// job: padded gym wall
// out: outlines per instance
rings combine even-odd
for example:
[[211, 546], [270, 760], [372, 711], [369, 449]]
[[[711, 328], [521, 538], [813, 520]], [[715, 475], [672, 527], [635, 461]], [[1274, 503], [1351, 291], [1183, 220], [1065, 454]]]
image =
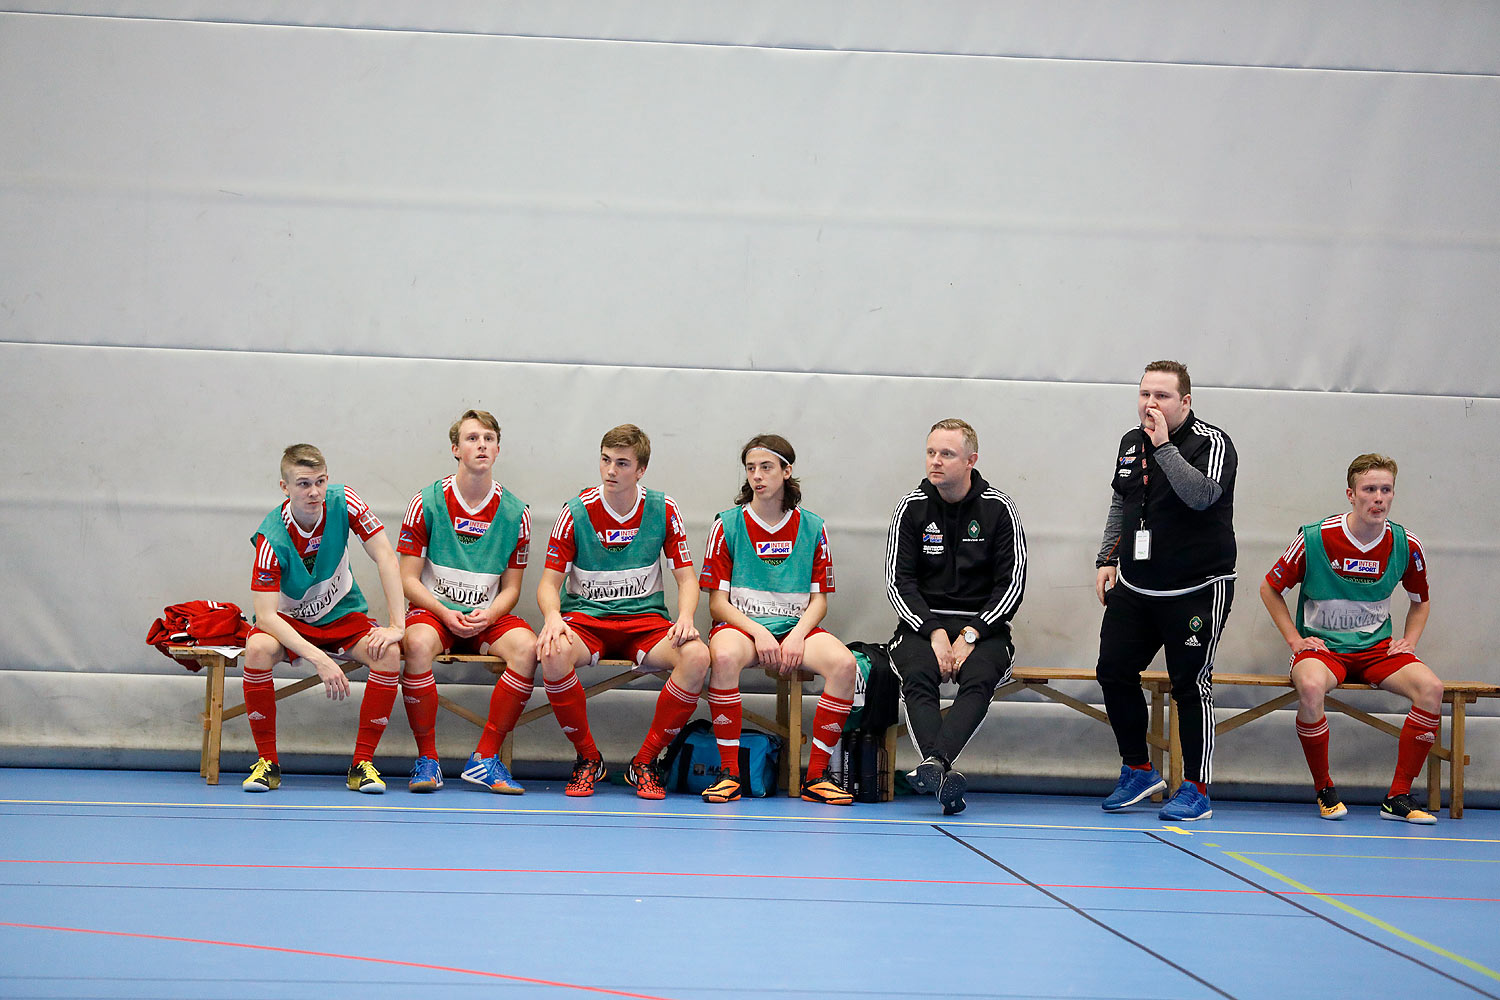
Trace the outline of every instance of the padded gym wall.
[[[1500, 679], [1488, 655], [1487, 569], [1495, 557], [1494, 485], [1500, 213], [1492, 178], [1500, 149], [1495, 10], [1469, 4], [1269, 4], [1252, 17], [1237, 4], [967, 4], [843, 4], [479, 5], [134, 2], [9, 5], [0, 28], [0, 364], [10, 473], [0, 487], [6, 570], [0, 581], [0, 755], [39, 747], [195, 747], [193, 684], [139, 640], [163, 604], [198, 596], [248, 602], [248, 534], [276, 495], [276, 457], [287, 442], [310, 439], [393, 527], [416, 488], [447, 470], [446, 424], [467, 405], [492, 408], [506, 425], [500, 478], [532, 504], [538, 544], [565, 496], [594, 480], [598, 434], [624, 419], [643, 425], [657, 443], [649, 481], [679, 498], [698, 550], [712, 516], [734, 496], [738, 445], [753, 432], [776, 429], [797, 444], [808, 505], [829, 518], [840, 583], [829, 624], [848, 639], [889, 634], [879, 563], [890, 506], [921, 476], [921, 438], [933, 419], [961, 414], [980, 429], [982, 471], [1019, 502], [1031, 545], [1031, 584], [1015, 631], [1025, 663], [1091, 664], [1098, 622], [1091, 573], [1116, 435], [1133, 421], [1133, 382], [1145, 360], [1177, 356], [1193, 367], [1198, 412], [1231, 432], [1243, 458], [1237, 511], [1242, 582], [1219, 662], [1230, 669], [1278, 670], [1285, 651], [1255, 600], [1255, 583], [1301, 523], [1342, 507], [1342, 468], [1357, 451], [1387, 450], [1403, 462], [1398, 518], [1419, 532], [1432, 558], [1437, 612], [1422, 649], [1444, 676]], [[341, 746], [345, 719], [327, 716], [327, 740]], [[1500, 788], [1499, 771], [1474, 770], [1475, 786]]]

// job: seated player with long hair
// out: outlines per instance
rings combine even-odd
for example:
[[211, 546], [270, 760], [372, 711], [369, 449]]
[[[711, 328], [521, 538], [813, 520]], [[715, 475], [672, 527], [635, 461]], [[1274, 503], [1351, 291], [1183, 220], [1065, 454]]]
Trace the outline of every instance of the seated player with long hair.
[[852, 654], [834, 635], [819, 627], [827, 608], [827, 594], [834, 590], [832, 562], [822, 518], [800, 507], [800, 483], [791, 475], [796, 456], [791, 444], [780, 435], [764, 434], [752, 438], [740, 451], [746, 477], [733, 508], [718, 514], [709, 536], [700, 588], [709, 592], [711, 613], [709, 703], [722, 769], [722, 778], [702, 793], [706, 802], [731, 802], [742, 796], [738, 757], [743, 711], [738, 677], [745, 668], [756, 664], [788, 676], [803, 668], [823, 676], [825, 685], [814, 716], [809, 766], [800, 791], [804, 800], [839, 805], [852, 804], [852, 795], [826, 775], [827, 765], [851, 708], [857, 668]]

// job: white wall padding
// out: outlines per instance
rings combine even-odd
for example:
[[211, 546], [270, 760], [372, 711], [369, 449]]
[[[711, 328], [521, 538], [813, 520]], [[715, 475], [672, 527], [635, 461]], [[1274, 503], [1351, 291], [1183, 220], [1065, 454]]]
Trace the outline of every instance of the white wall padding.
[[[504, 424], [499, 479], [532, 506], [535, 538], [521, 613], [536, 618], [533, 591], [551, 524], [566, 497], [597, 481], [597, 444], [604, 429], [631, 419], [651, 433], [655, 450], [645, 482], [676, 497], [698, 557], [714, 513], [729, 506], [740, 480], [739, 446], [758, 431], [783, 432], [797, 449], [806, 505], [827, 518], [838, 581], [828, 625], [845, 638], [884, 639], [895, 621], [883, 594], [883, 539], [894, 502], [921, 478], [925, 429], [942, 416], [965, 415], [980, 432], [980, 470], [1018, 503], [1030, 545], [1030, 581], [1016, 627], [1019, 660], [1032, 665], [1089, 665], [1095, 658], [1099, 610], [1092, 593], [1093, 560], [1108, 503], [1115, 441], [1134, 420], [1133, 386], [435, 361], [138, 349], [0, 345], [0, 392], [7, 402], [13, 474], [0, 481], [0, 519], [10, 571], [0, 575], [0, 606], [9, 610], [0, 640], [0, 664], [28, 668], [129, 671], [178, 669], [141, 643], [147, 623], [168, 603], [202, 596], [249, 605], [250, 533], [277, 501], [277, 461], [285, 444], [309, 439], [325, 450], [334, 480], [350, 482], [393, 529], [415, 490], [452, 469], [445, 429], [469, 405], [492, 409]], [[1445, 677], [1500, 680], [1490, 650], [1488, 581], [1498, 552], [1491, 507], [1493, 443], [1500, 438], [1500, 401], [1238, 390], [1199, 386], [1194, 395], [1200, 414], [1229, 431], [1241, 456], [1236, 522], [1242, 578], [1219, 661], [1226, 669], [1279, 670], [1286, 650], [1260, 606], [1254, 587], [1302, 524], [1345, 507], [1343, 471], [1353, 454], [1388, 451], [1402, 463], [1395, 517], [1417, 532], [1430, 556], [1435, 612], [1421, 649]], [[379, 592], [372, 566], [356, 552], [356, 575], [377, 608]]]
[[0, 161], [0, 227], [26, 238], [0, 243], [0, 296], [5, 340], [766, 370], [1116, 381], [1148, 357], [1187, 356], [1201, 376], [1223, 385], [1484, 395], [1500, 357], [1490, 320], [1500, 311], [1500, 209], [1491, 178], [1500, 154], [1500, 86], [1489, 76], [789, 49], [0, 14], [0, 116], [10, 137]]

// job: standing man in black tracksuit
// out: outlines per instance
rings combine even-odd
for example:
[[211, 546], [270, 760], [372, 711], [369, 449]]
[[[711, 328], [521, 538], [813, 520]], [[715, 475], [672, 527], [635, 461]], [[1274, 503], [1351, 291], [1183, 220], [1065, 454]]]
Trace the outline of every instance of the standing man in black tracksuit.
[[1182, 743], [1186, 779], [1160, 811], [1163, 821], [1205, 820], [1213, 814], [1208, 796], [1214, 733], [1212, 681], [1213, 658], [1232, 602], [1236, 548], [1232, 522], [1237, 456], [1227, 433], [1198, 419], [1191, 411], [1191, 386], [1187, 369], [1176, 361], [1156, 361], [1145, 367], [1138, 394], [1139, 425], [1123, 435], [1112, 474], [1112, 501], [1096, 566], [1096, 596], [1105, 607], [1096, 672], [1123, 762], [1118, 785], [1101, 806], [1108, 811], [1124, 809], [1167, 787], [1149, 760], [1146, 739], [1148, 714], [1139, 676], [1163, 646]]
[[[984, 719], [996, 685], [1009, 678], [1013, 652], [1009, 625], [1022, 600], [1026, 574], [1026, 545], [1018, 513], [1010, 498], [987, 483], [975, 469], [978, 443], [974, 429], [963, 420], [947, 419], [933, 425], [926, 442], [926, 478], [896, 505], [888, 535], [886, 559], [887, 593], [900, 618], [889, 648], [892, 664], [900, 678], [909, 731], [923, 761], [907, 777], [915, 791], [935, 793], [946, 815], [964, 810], [965, 777], [951, 765]], [[939, 684], [956, 679], [959, 691], [946, 718], [939, 713]]]

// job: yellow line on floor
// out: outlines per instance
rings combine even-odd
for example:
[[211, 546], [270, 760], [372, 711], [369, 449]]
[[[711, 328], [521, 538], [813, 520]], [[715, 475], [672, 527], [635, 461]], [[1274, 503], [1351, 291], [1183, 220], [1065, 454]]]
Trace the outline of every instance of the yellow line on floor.
[[1240, 852], [1251, 857], [1269, 857], [1273, 856], [1288, 857], [1325, 858], [1354, 860], [1378, 860], [1436, 862], [1455, 862], [1485, 864], [1485, 863], [1500, 864], [1500, 859], [1492, 858], [1457, 858], [1359, 855], [1316, 853], [1250, 851]]
[[1338, 899], [1319, 893], [1308, 886], [1236, 852], [1224, 852], [1228, 856], [1301, 892], [1307, 894], [1372, 925], [1404, 941], [1456, 962], [1487, 977], [1500, 981], [1500, 973], [1485, 966], [1404, 931], [1385, 921], [1364, 912]]
[[141, 802], [121, 801], [0, 799], [0, 805], [144, 808], [268, 811], [373, 811], [414, 814], [483, 815], [492, 816], [519, 815], [560, 817], [575, 816], [608, 817], [639, 819], [676, 819], [721, 820], [767, 823], [829, 823], [930, 826], [937, 822], [945, 826], [983, 829], [1044, 830], [1070, 832], [1158, 833], [1165, 829], [1183, 835], [1315, 838], [1321, 839], [1500, 844], [1500, 839], [1284, 831], [1228, 830], [1205, 827], [1195, 832], [1162, 824], [1134, 826], [989, 822], [945, 818], [937, 814], [917, 819], [858, 815], [865, 810], [844, 810], [840, 814], [758, 815], [729, 810], [721, 812], [672, 812], [647, 809], [622, 810], [424, 806], [389, 805], [377, 802], [306, 804], [267, 801], [261, 796], [246, 796], [254, 801], [238, 802]]

